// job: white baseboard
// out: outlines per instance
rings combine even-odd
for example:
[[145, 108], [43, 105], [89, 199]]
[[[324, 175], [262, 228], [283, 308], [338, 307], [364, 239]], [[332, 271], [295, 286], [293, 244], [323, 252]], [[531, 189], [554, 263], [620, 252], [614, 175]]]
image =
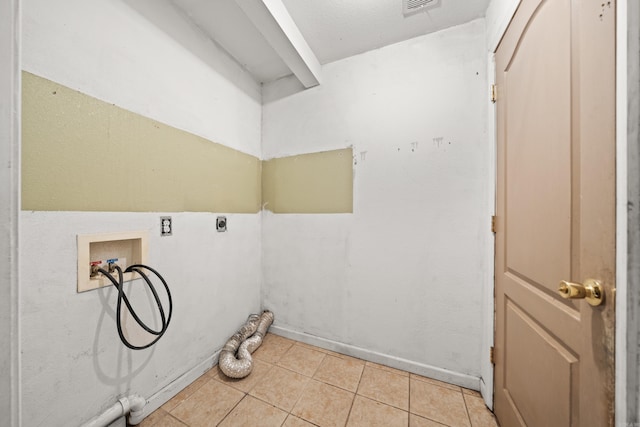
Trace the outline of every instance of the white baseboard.
[[217, 351], [211, 356], [207, 358], [150, 397], [148, 398], [143, 410], [143, 418], [148, 416], [193, 382], [218, 363], [218, 359], [220, 351]]
[[271, 325], [269, 332], [291, 339], [329, 350], [399, 369], [473, 390], [480, 391], [480, 378], [404, 359], [388, 355], [346, 344], [315, 336], [306, 333], [293, 330], [277, 325]]
[[[388, 355], [327, 339], [315, 336], [276, 325], [271, 325], [269, 332], [291, 339], [322, 348], [406, 371], [481, 392], [484, 396], [486, 390], [480, 390], [484, 384], [480, 378]], [[144, 417], [148, 416], [218, 363], [219, 351], [210, 356], [189, 370], [149, 398], [143, 410]]]
[[482, 396], [486, 406], [492, 411], [493, 411], [493, 390], [489, 387], [488, 387], [486, 382], [485, 382], [484, 378], [480, 378], [480, 390], [481, 396]]

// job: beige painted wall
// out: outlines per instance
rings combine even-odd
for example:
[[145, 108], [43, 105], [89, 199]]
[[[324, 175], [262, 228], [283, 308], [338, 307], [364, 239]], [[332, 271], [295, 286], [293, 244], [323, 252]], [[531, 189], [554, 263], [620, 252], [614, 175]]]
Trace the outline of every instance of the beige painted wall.
[[104, 102], [27, 72], [23, 73], [22, 209], [48, 211], [196, 211], [254, 213], [261, 209], [261, 161], [255, 157], [207, 140]]
[[263, 208], [276, 213], [353, 213], [353, 154], [351, 148], [273, 159], [263, 162], [262, 180]]
[[263, 206], [275, 213], [352, 213], [353, 185], [352, 149], [346, 149], [281, 158], [262, 162], [257, 158], [123, 109], [27, 72], [23, 74], [22, 210], [55, 211], [198, 212], [257, 213]]

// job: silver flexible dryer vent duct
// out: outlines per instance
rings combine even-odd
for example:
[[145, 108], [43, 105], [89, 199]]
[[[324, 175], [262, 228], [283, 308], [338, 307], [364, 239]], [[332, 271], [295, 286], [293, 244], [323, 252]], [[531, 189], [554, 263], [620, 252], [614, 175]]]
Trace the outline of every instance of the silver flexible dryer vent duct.
[[246, 377], [251, 373], [253, 366], [251, 354], [260, 346], [269, 326], [273, 323], [274, 317], [272, 311], [264, 310], [261, 315], [254, 314], [250, 315], [247, 321], [227, 342], [221, 351], [219, 358], [219, 367], [226, 376], [237, 379]]

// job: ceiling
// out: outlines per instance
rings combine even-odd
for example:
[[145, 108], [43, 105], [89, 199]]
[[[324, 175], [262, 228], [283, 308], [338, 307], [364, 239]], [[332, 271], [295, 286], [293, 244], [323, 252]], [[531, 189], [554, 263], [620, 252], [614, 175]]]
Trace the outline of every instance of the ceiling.
[[[324, 64], [449, 27], [462, 24], [483, 16], [490, 0], [434, 0], [434, 6], [409, 16], [403, 16], [402, 0], [207, 0], [172, 0], [174, 4], [186, 14], [192, 22], [223, 48], [250, 72], [258, 82], [269, 82], [292, 73], [291, 63], [282, 59], [283, 55], [277, 44], [265, 37], [260, 22], [252, 21], [239, 4], [250, 2], [282, 3], [300, 34], [320, 64]], [[296, 37], [292, 37], [293, 43], [298, 43]]]

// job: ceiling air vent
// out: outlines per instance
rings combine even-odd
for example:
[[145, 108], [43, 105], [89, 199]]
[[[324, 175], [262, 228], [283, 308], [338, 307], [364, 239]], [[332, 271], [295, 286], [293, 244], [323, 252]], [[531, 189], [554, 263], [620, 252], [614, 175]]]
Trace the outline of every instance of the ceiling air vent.
[[422, 12], [440, 6], [441, 0], [403, 0], [403, 14], [406, 16], [412, 15], [416, 13]]

